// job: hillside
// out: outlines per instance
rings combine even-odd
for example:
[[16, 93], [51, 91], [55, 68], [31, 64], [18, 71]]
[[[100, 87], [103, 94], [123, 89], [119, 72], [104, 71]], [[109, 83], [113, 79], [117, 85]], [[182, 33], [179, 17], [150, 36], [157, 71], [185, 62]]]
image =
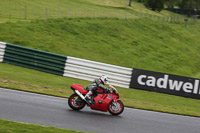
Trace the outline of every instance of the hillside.
[[11, 43], [16, 44], [60, 54], [64, 55], [77, 57], [122, 66], [132, 68], [137, 68], [156, 71], [164, 72], [186, 76], [190, 76], [200, 78], [199, 68], [200, 70], [199, 52], [200, 48], [199, 44], [200, 40], [199, 36], [200, 32], [200, 26], [197, 22], [195, 25], [191, 24], [186, 27], [184, 24], [175, 24], [159, 22], [146, 19], [129, 20], [101, 18], [97, 19], [83, 18], [85, 19], [60, 19], [38, 20], [30, 22], [4, 23], [0, 24], [0, 40]]
[[145, 8], [144, 8], [143, 4], [138, 3], [134, 1], [133, 2], [132, 7], [127, 6], [129, 1], [130, 0], [41, 0], [43, 1], [37, 0], [32, 1], [28, 0], [17, 0], [13, 1], [9, 0], [1, 0], [0, 5], [0, 23], [9, 21], [15, 22], [19, 20], [27, 21], [37, 19], [61, 18], [67, 17], [68, 18], [86, 18], [84, 17], [99, 18], [103, 17], [112, 18], [138, 18], [146, 16], [157, 19], [156, 18], [157, 16], [161, 17], [172, 16], [181, 17], [179, 16], [174, 14], [167, 11], [163, 11], [159, 13], [158, 12], [154, 12]]

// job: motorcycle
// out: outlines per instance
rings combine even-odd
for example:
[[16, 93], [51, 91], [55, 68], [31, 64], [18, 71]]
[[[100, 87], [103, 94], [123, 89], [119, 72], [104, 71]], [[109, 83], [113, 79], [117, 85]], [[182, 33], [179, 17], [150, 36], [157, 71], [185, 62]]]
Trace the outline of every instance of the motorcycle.
[[80, 110], [84, 108], [86, 104], [88, 106], [93, 110], [97, 110], [105, 112], [109, 111], [110, 114], [114, 115], [118, 115], [122, 113], [124, 109], [124, 106], [122, 102], [119, 98], [119, 94], [116, 88], [111, 85], [109, 85], [110, 91], [108, 92], [100, 88], [97, 89], [96, 93], [95, 93], [91, 95], [93, 103], [87, 102], [89, 101], [85, 99], [85, 95], [89, 92], [87, 90], [83, 88], [83, 85], [76, 84], [72, 84], [71, 87], [71, 88], [74, 92], [75, 93], [71, 95], [68, 100], [68, 105], [74, 110]]

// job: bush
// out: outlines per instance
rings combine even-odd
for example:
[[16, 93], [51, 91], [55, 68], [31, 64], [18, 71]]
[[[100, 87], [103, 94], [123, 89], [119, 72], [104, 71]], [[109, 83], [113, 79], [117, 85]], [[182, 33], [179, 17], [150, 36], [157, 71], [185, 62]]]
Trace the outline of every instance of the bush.
[[145, 6], [150, 9], [154, 11], [158, 11], [159, 13], [163, 8], [164, 10], [164, 0], [145, 0]]

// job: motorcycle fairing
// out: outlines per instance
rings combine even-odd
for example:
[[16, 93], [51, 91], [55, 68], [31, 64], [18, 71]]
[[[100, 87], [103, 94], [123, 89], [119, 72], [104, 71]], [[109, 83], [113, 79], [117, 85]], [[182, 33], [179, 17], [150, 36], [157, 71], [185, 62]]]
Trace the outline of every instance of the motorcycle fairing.
[[[91, 109], [103, 111], [107, 112], [108, 110], [108, 106], [111, 101], [112, 103], [112, 100], [116, 97], [114, 95], [110, 94], [100, 94], [94, 98], [96, 104], [94, 105], [89, 106], [91, 107]], [[101, 102], [98, 101], [102, 100], [101, 101]]]
[[83, 85], [76, 84], [72, 84], [71, 89], [76, 90], [77, 90], [81, 93], [83, 94], [87, 94], [89, 92], [83, 88]]

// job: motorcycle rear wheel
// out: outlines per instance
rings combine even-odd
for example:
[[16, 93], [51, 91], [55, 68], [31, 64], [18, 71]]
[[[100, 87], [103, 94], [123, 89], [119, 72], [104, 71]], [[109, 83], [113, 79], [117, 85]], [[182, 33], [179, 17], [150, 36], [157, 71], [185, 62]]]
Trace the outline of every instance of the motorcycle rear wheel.
[[121, 100], [118, 100], [117, 102], [117, 106], [116, 106], [111, 102], [108, 107], [109, 114], [110, 113], [113, 115], [118, 115], [122, 113], [124, 109], [124, 106]]
[[84, 108], [86, 103], [75, 93], [71, 95], [68, 100], [68, 104], [70, 107], [71, 108], [74, 110], [80, 110]]

